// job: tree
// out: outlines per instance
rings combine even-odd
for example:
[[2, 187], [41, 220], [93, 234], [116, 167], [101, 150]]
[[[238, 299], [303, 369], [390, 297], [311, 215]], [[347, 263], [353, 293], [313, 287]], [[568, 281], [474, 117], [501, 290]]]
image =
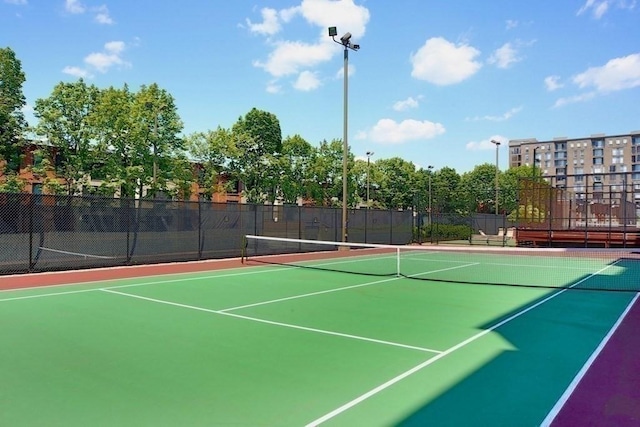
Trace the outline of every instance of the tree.
[[36, 100], [35, 109], [35, 115], [39, 120], [36, 130], [37, 134], [45, 136], [48, 142], [55, 149], [54, 153], [58, 160], [53, 162], [57, 166], [56, 174], [65, 180], [67, 194], [73, 195], [83, 190], [80, 184], [86, 183], [93, 163], [92, 143], [95, 131], [90, 124], [88, 118], [93, 113], [100, 91], [93, 85], [87, 86], [82, 79], [74, 83], [59, 83], [48, 98]]
[[341, 206], [343, 186], [342, 184], [343, 162], [343, 144], [341, 140], [334, 139], [330, 143], [325, 140], [321, 142], [319, 147], [313, 153], [310, 165], [310, 180], [308, 188], [312, 199], [322, 206]]
[[198, 183], [203, 190], [203, 194], [210, 198], [215, 192], [221, 192], [230, 190], [229, 185], [231, 181], [224, 181], [226, 185], [220, 186], [223, 181], [220, 179], [220, 175], [228, 171], [228, 166], [232, 159], [236, 158], [236, 151], [231, 132], [227, 129], [219, 127], [213, 131], [193, 133], [185, 138], [185, 143], [187, 150], [193, 159], [199, 163], [200, 171], [198, 178]]
[[96, 154], [96, 167], [103, 169], [102, 173], [104, 180], [102, 186], [112, 193], [119, 192], [121, 197], [133, 198], [139, 185], [141, 185], [145, 177], [141, 154], [147, 147], [144, 142], [131, 136], [133, 124], [133, 115], [132, 108], [133, 95], [125, 84], [124, 89], [109, 88], [101, 91], [96, 104], [95, 110], [90, 119], [91, 124], [96, 128], [97, 149]]
[[459, 213], [464, 211], [464, 206], [461, 202], [459, 186], [461, 178], [454, 168], [444, 167], [434, 173], [432, 180], [432, 207], [434, 211], [446, 213]]
[[501, 175], [500, 180], [500, 204], [505, 212], [514, 212], [518, 207], [518, 201], [520, 197], [520, 187], [523, 179], [530, 179], [533, 175], [533, 166], [527, 166], [524, 165], [510, 168]]
[[123, 197], [134, 197], [136, 193], [144, 196], [144, 187], [150, 187], [148, 194], [153, 198], [159, 190], [170, 195], [173, 191], [170, 182], [174, 169], [183, 167], [181, 154], [184, 148], [184, 141], [176, 136], [182, 130], [182, 123], [178, 116], [173, 98], [165, 91], [154, 84], [148, 87], [143, 85], [138, 93], [132, 93], [126, 84], [121, 90], [111, 87], [100, 92], [95, 108], [89, 119], [90, 124], [95, 127], [97, 145], [96, 156], [96, 165], [105, 181], [102, 185], [112, 192], [119, 191]]
[[495, 184], [496, 170], [496, 166], [487, 163], [477, 166], [471, 171], [463, 174], [460, 181], [459, 193], [463, 208], [468, 212], [486, 212], [488, 213], [495, 212], [495, 202], [496, 188]]
[[0, 166], [4, 160], [6, 170], [17, 172], [20, 166], [20, 161], [24, 142], [23, 135], [27, 125], [22, 109], [26, 103], [22, 90], [22, 86], [26, 79], [21, 67], [21, 63], [10, 48], [0, 48]]
[[418, 203], [419, 192], [424, 193], [424, 188], [419, 188], [415, 166], [412, 162], [409, 162], [398, 157], [388, 159], [381, 159], [376, 161], [376, 168], [381, 174], [381, 187], [378, 193], [378, 197], [387, 209], [403, 209], [412, 207]]
[[312, 192], [311, 187], [313, 183], [310, 175], [311, 171], [311, 164], [313, 157], [315, 151], [311, 144], [298, 135], [286, 137], [282, 144], [282, 153], [279, 157], [279, 163], [278, 168], [281, 173], [281, 179], [279, 183], [280, 192], [284, 202], [292, 204], [297, 202], [298, 198], [309, 198]]
[[275, 179], [274, 175], [277, 163], [276, 158], [281, 152], [282, 146], [282, 136], [279, 121], [274, 114], [254, 108], [241, 118], [233, 125], [232, 130], [234, 144], [237, 149], [236, 154], [231, 163], [231, 169], [245, 185], [245, 195], [249, 202], [258, 202], [265, 199], [274, 201], [276, 189], [273, 185]]
[[147, 194], [155, 198], [158, 191], [170, 194], [171, 190], [168, 186], [173, 171], [183, 166], [181, 159], [185, 149], [184, 139], [177, 137], [183, 128], [183, 124], [178, 115], [173, 97], [166, 91], [154, 83], [148, 86], [143, 85], [138, 92], [133, 95], [131, 110], [133, 117], [130, 134], [140, 149], [139, 153], [142, 157], [143, 177], [142, 184], [151, 187]]

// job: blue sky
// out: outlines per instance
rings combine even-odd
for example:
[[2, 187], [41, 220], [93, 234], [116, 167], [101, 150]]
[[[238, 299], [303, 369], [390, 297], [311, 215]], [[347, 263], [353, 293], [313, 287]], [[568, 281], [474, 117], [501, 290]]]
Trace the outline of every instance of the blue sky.
[[525, 138], [580, 137], [596, 133], [621, 134], [640, 129], [640, 4], [635, 0], [565, 0], [554, 2], [499, 0], [292, 0], [242, 1], [198, 0], [0, 0], [0, 46], [13, 48], [27, 77], [24, 87], [27, 120], [35, 125], [31, 109], [36, 99], [48, 97], [56, 83], [76, 81], [80, 77], [100, 87], [129, 85], [134, 91], [141, 85], [157, 83], [175, 97], [185, 134], [228, 127], [254, 107], [276, 114], [284, 136], [298, 134], [313, 144], [343, 136], [343, 48], [327, 36], [327, 27], [336, 25], [340, 36], [349, 31], [361, 49], [349, 55], [349, 142], [355, 155], [364, 158], [367, 150], [375, 153], [371, 160], [399, 156], [421, 167], [454, 167], [460, 174], [482, 163], [495, 161], [495, 147], [490, 140], [500, 140], [500, 166], [507, 168], [507, 140]]

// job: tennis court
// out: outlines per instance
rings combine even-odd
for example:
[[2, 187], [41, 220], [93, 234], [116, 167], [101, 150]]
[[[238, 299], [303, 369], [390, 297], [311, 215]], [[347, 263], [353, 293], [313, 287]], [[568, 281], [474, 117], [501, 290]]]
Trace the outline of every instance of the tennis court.
[[296, 241], [298, 254], [281, 255], [283, 242], [252, 242], [259, 250], [238, 268], [101, 281], [99, 270], [93, 282], [0, 291], [0, 384], [0, 425], [61, 426], [112, 425], [124, 426], [199, 425], [266, 426], [531, 425], [550, 424], [564, 395], [637, 299], [640, 262], [633, 253], [541, 252], [406, 250], [384, 247], [324, 251]]

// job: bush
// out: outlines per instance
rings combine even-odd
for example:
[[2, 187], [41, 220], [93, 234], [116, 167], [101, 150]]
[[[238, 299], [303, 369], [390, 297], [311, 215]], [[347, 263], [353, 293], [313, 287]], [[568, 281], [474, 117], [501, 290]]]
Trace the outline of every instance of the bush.
[[468, 225], [461, 225], [441, 224], [435, 223], [430, 226], [428, 225], [422, 226], [420, 234], [423, 240], [443, 241], [448, 240], [468, 240], [471, 238], [472, 230]]

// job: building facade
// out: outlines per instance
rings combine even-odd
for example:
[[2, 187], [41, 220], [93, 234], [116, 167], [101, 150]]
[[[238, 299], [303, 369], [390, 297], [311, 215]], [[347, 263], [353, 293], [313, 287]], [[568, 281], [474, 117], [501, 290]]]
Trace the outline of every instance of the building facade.
[[509, 167], [535, 166], [534, 172], [540, 175], [555, 188], [566, 190], [567, 197], [590, 204], [604, 204], [613, 207], [632, 203], [640, 215], [640, 130], [625, 134], [613, 135], [598, 134], [576, 138], [559, 137], [546, 141], [539, 141], [534, 138], [509, 140]]

